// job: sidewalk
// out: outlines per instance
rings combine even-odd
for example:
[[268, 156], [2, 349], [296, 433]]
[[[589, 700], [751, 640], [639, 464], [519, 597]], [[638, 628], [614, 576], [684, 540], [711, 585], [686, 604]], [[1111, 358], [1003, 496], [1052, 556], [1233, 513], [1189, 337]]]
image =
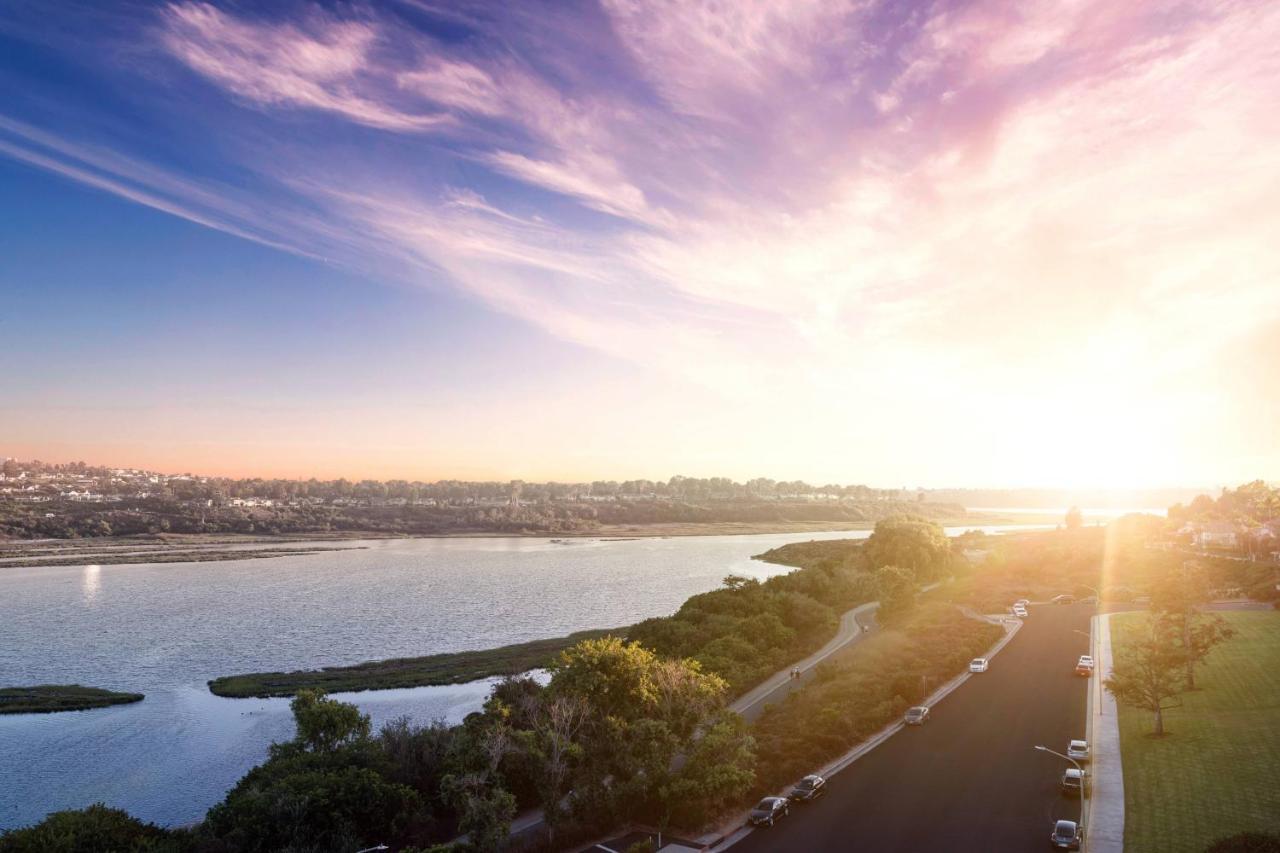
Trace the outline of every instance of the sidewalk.
[[[749, 722], [753, 722], [766, 705], [776, 701], [774, 694], [785, 687], [782, 698], [789, 694], [792, 688], [809, 680], [812, 672], [817, 665], [833, 654], [861, 640], [865, 635], [858, 617], [873, 613], [880, 604], [874, 601], [857, 606], [843, 614], [836, 635], [819, 650], [800, 661], [774, 674], [729, 705], [729, 709], [742, 716]], [[801, 672], [801, 679], [792, 678], [791, 672], [794, 667]]]
[[1125, 808], [1124, 785], [1121, 760], [1119, 726], [1115, 698], [1103, 689], [1102, 680], [1112, 672], [1113, 661], [1110, 626], [1110, 613], [1094, 616], [1098, 666], [1090, 682], [1090, 729], [1092, 764], [1092, 793], [1089, 804], [1085, 846], [1089, 853], [1123, 853]]

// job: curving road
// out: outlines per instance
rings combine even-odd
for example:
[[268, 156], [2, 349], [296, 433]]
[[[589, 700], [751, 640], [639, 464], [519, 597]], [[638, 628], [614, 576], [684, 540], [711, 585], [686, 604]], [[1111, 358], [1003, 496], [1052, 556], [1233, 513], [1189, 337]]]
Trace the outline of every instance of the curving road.
[[744, 717], [749, 722], [753, 722], [767, 706], [782, 699], [811, 679], [816, 666], [836, 652], [862, 639], [874, 624], [874, 612], [879, 606], [879, 602], [870, 602], [843, 613], [836, 635], [818, 651], [793, 665], [799, 668], [801, 673], [798, 679], [791, 677], [791, 666], [778, 672], [729, 705], [730, 709]]
[[1034, 606], [1021, 631], [992, 662], [990, 671], [972, 678], [935, 706], [932, 723], [899, 733], [829, 780], [829, 795], [816, 803], [792, 809], [791, 817], [771, 830], [754, 832], [733, 845], [734, 853], [757, 851], [874, 851], [886, 853], [946, 850], [950, 853], [1045, 850], [1053, 819], [1079, 817], [1080, 802], [1060, 795], [1057, 783], [1065, 762], [1032, 749], [1038, 743], [1063, 752], [1069, 738], [1085, 737], [1087, 681], [1072, 674], [1077, 656], [1089, 652], [1088, 630], [1092, 608], [1086, 605], [1054, 606]]

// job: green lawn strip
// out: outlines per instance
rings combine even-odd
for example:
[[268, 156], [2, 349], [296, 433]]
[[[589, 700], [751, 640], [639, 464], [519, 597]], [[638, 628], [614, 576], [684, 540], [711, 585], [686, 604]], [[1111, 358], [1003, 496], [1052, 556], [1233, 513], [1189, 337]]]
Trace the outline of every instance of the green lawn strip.
[[[1126, 805], [1125, 850], [1199, 853], [1216, 840], [1243, 831], [1280, 833], [1280, 612], [1231, 612], [1222, 614], [1238, 634], [1213, 652], [1196, 677], [1201, 689], [1181, 696], [1182, 706], [1165, 713], [1165, 738], [1151, 738], [1151, 714], [1131, 708], [1120, 708], [1120, 728]], [[1127, 640], [1145, 629], [1147, 615], [1133, 613], [1112, 617], [1114, 645], [1118, 654]]]
[[84, 710], [137, 702], [144, 698], [143, 694], [113, 691], [78, 685], [35, 685], [37, 686], [0, 688], [0, 714], [39, 713]]
[[289, 672], [254, 673], [221, 677], [208, 682], [209, 689], [216, 695], [235, 698], [293, 696], [301, 689], [318, 688], [332, 693], [461, 683], [496, 676], [512, 675], [547, 666], [557, 653], [581, 641], [609, 635], [624, 635], [627, 629], [599, 629], [579, 632], [570, 635], [489, 649], [367, 662], [351, 666]]

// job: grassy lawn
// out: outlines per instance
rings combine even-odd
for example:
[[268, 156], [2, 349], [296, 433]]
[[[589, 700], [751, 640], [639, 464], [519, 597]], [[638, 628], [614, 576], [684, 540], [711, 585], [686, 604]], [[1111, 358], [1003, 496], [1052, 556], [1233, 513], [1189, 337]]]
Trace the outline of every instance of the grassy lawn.
[[[1153, 726], [1148, 713], [1128, 708], [1120, 709], [1121, 739], [1126, 804], [1125, 851], [1173, 853], [1180, 851], [1203, 851], [1212, 841], [1246, 830], [1280, 833], [1280, 612], [1235, 612], [1222, 614], [1237, 632], [1237, 637], [1215, 650], [1196, 677], [1201, 689], [1181, 696], [1183, 706], [1165, 713], [1166, 736], [1158, 741], [1149, 736]], [[1113, 638], [1117, 651], [1146, 624], [1146, 614], [1131, 613], [1112, 618]]]

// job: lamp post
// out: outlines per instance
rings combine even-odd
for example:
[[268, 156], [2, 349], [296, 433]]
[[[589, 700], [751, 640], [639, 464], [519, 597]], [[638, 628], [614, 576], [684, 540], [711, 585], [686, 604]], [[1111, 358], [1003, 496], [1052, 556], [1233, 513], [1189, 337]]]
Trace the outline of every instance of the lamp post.
[[1078, 761], [1064, 754], [1055, 751], [1043, 745], [1036, 745], [1034, 749], [1051, 754], [1070, 762], [1080, 773], [1081, 788], [1080, 795], [1080, 818], [1079, 822], [1082, 827], [1083, 823], [1087, 781], [1084, 770]]
[[390, 849], [389, 847], [383, 844], [378, 845], [373, 847], [367, 848], [363, 850], [357, 851], [357, 853], [375, 853], [375, 851], [386, 851]]

